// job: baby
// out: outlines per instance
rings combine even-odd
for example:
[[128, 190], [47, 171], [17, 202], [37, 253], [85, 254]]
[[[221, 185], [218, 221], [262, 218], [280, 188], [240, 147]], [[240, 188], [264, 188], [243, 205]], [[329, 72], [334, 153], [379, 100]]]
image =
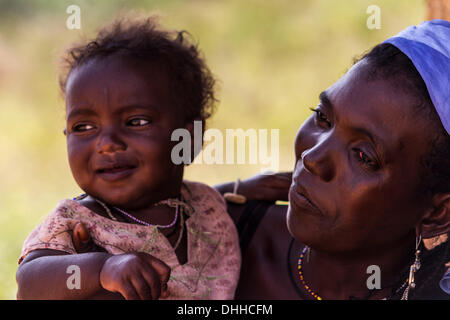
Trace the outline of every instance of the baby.
[[[185, 39], [183, 32], [169, 32], [160, 29], [152, 20], [127, 22], [119, 21], [101, 31], [95, 40], [69, 50], [66, 61], [67, 67], [61, 78], [61, 84], [66, 100], [66, 137], [69, 163], [74, 179], [85, 194], [75, 198], [63, 200], [29, 236], [24, 243], [17, 272], [18, 292], [17, 297], [21, 299], [93, 299], [97, 298], [154, 299], [232, 299], [237, 285], [241, 261], [237, 231], [226, 210], [225, 202], [217, 191], [203, 184], [183, 180], [183, 164], [174, 164], [170, 154], [176, 142], [171, 141], [171, 133], [178, 128], [185, 128], [193, 134], [193, 120], [206, 121], [214, 105], [214, 80], [195, 46]], [[86, 227], [98, 250], [78, 254], [72, 238], [74, 229], [81, 224]], [[70, 270], [78, 270], [80, 278], [72, 283]]]

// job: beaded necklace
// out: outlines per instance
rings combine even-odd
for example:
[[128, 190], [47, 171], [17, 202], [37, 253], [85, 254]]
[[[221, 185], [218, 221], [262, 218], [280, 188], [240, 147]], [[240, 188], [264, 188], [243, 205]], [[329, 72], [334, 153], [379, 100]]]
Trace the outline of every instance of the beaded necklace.
[[[178, 219], [179, 210], [179, 206], [177, 203], [176, 208], [176, 210], [174, 219], [170, 224], [166, 225], [154, 225], [146, 222], [135, 217], [121, 209], [116, 207], [113, 207], [114, 209], [136, 222], [149, 227], [154, 226], [158, 228], [165, 229], [174, 226]], [[109, 215], [112, 216], [112, 215], [109, 209], [106, 205], [96, 198], [95, 200], [102, 205], [105, 209], [108, 208], [108, 211], [107, 209]], [[155, 205], [159, 205], [159, 202], [158, 204]]]
[[[305, 246], [302, 251], [299, 257], [297, 265], [299, 277], [302, 284], [306, 291], [313, 297], [317, 300], [323, 300], [319, 295], [312, 290], [306, 282], [302, 270], [302, 263], [305, 256], [309, 248], [308, 246]], [[290, 264], [290, 258], [289, 260], [291, 250], [295, 239], [291, 238], [288, 250], [287, 259], [287, 267], [289, 276], [292, 284], [299, 295], [305, 298], [301, 291], [299, 289], [292, 277], [291, 269]], [[400, 287], [395, 290], [392, 294], [384, 299], [390, 300], [391, 299], [407, 286], [408, 282], [407, 278]]]
[[[171, 207], [176, 207], [176, 211], [174, 220], [170, 224], [166, 225], [153, 225], [139, 219], [120, 209], [116, 207], [113, 207], [114, 209], [128, 217], [132, 220], [136, 222], [146, 226], [159, 228], [164, 229], [169, 228], [175, 225], [178, 219], [178, 216], [180, 216], [180, 223], [181, 229], [178, 238], [176, 242], [173, 246], [173, 250], [177, 249], [183, 237], [184, 229], [184, 217], [183, 212], [185, 208], [190, 215], [194, 209], [181, 200], [177, 199], [167, 199], [159, 202], [154, 205], [167, 205]], [[117, 219], [112, 213], [108, 206], [103, 202], [98, 199], [94, 198], [94, 200], [98, 203], [104, 208], [108, 215], [112, 220], [117, 221]], [[80, 200], [86, 197], [88, 194], [83, 194], [72, 199], [74, 200]], [[176, 231], [176, 227], [175, 230], [169, 234], [166, 235], [166, 238], [172, 235]], [[180, 207], [181, 205], [181, 211], [179, 215]]]
[[304, 277], [302, 271], [302, 262], [305, 255], [305, 254], [309, 248], [308, 246], [305, 246], [302, 251], [299, 257], [297, 267], [300, 280], [302, 284], [308, 293], [313, 296], [316, 300], [322, 300], [322, 298], [317, 294], [309, 287], [304, 279]]
[[[115, 210], [121, 213], [137, 223], [151, 227], [155, 227], [163, 229], [169, 228], [175, 225], [178, 219], [180, 205], [186, 208], [187, 204], [182, 201], [178, 199], [174, 199], [168, 198], [170, 199], [163, 200], [155, 204], [155, 206], [163, 205], [167, 205], [171, 207], [175, 207], [176, 211], [174, 219], [170, 224], [166, 225], [154, 225], [141, 220], [124, 211], [117, 207], [113, 207]], [[107, 205], [103, 202], [98, 199], [92, 198], [104, 208], [108, 215], [112, 220], [117, 221], [117, 218], [112, 215], [111, 211]], [[83, 194], [72, 199], [76, 201], [85, 198], [88, 194]]]
[[[168, 228], [172, 226], [176, 223], [178, 216], [179, 209], [180, 205], [176, 204], [176, 213], [174, 221], [170, 224], [165, 226], [157, 225], [153, 225], [146, 222], [138, 219], [122, 210], [118, 208], [114, 207], [115, 209], [124, 214], [128, 217], [134, 221], [150, 227], [164, 228]], [[173, 251], [177, 249], [182, 239], [184, 230], [184, 219], [183, 212], [181, 212], [180, 217], [180, 223], [181, 227], [179, 235], [177, 240], [173, 247]], [[117, 221], [117, 220], [112, 214], [110, 210], [107, 206], [107, 205], [97, 199], [94, 199], [103, 206], [107, 212], [110, 217]], [[164, 200], [156, 204], [157, 205], [164, 204], [168, 204], [165, 202], [173, 199], [167, 199], [169, 200]], [[166, 238], [170, 236], [175, 232], [176, 228], [175, 229], [175, 230], [166, 236]]]

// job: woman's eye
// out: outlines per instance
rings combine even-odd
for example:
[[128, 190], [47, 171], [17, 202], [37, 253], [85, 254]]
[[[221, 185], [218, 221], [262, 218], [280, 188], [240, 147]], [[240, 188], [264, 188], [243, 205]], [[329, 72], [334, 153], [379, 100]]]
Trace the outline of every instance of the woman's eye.
[[326, 115], [324, 113], [317, 109], [314, 109], [310, 108], [310, 110], [316, 113], [316, 121], [320, 122], [318, 123], [323, 123], [329, 128], [331, 127], [331, 123], [328, 119]]
[[78, 132], [82, 132], [90, 130], [94, 128], [94, 126], [87, 124], [78, 124], [80, 125], [76, 125], [73, 127], [73, 131]]
[[131, 119], [128, 123], [129, 125], [134, 126], [144, 126], [150, 123], [151, 122], [147, 120], [142, 118], [134, 118], [136, 119]]

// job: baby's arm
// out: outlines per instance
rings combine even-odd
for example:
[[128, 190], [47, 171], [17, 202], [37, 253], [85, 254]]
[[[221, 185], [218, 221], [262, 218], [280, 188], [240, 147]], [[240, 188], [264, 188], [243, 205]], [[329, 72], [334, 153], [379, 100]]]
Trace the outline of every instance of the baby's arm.
[[[92, 220], [89, 212], [82, 214], [73, 205], [70, 201], [63, 201], [45, 219], [39, 226], [32, 231], [25, 241], [20, 258], [21, 263], [16, 275], [18, 286], [17, 299], [85, 299], [108, 298], [143, 299], [156, 299], [167, 294], [167, 284], [170, 274], [170, 269], [165, 263], [146, 253], [136, 252], [117, 254], [102, 252], [103, 248], [92, 246], [88, 252], [77, 252], [76, 248], [80, 243], [72, 242], [72, 236], [77, 235], [81, 243], [85, 242], [88, 229], [82, 227], [81, 220], [85, 219], [86, 223], [95, 224]], [[78, 273], [80, 286], [77, 286], [76, 272]], [[105, 297], [108, 292], [117, 294]]]
[[[27, 255], [20, 265], [16, 275], [18, 286], [17, 299], [94, 299], [98, 298], [107, 299], [156, 299], [167, 296], [167, 284], [170, 274], [170, 268], [163, 262], [145, 253], [140, 252], [115, 255], [102, 252], [93, 252], [78, 254], [68, 254], [61, 251], [41, 249], [33, 251]], [[71, 274], [67, 273], [68, 267], [72, 265], [78, 266], [80, 273], [80, 288], [70, 289], [67, 283]]]
[[[104, 252], [93, 252], [73, 255], [61, 251], [45, 249], [41, 249], [30, 252], [20, 264], [16, 276], [18, 287], [17, 299], [89, 299], [100, 293], [106, 293], [106, 290], [101, 287], [99, 275], [105, 261], [112, 255]], [[73, 265], [78, 266], [80, 271], [80, 284], [79, 289], [69, 289], [67, 282], [72, 273], [67, 273], [68, 267]]]

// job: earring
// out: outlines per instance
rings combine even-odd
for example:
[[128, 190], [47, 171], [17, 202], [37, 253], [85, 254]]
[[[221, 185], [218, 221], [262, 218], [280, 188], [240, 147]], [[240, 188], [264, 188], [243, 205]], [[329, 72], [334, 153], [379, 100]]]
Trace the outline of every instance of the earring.
[[311, 250], [309, 246], [307, 247], [306, 258], [306, 262], [309, 263], [310, 256], [310, 252]]
[[415, 273], [420, 269], [421, 265], [419, 256], [421, 251], [419, 249], [420, 243], [422, 239], [421, 235], [418, 236], [420, 237], [416, 237], [415, 259], [413, 263], [410, 267], [409, 277], [408, 278], [407, 287], [404, 292], [402, 298], [402, 300], [408, 300], [408, 296], [409, 292], [410, 289], [414, 289], [416, 287], [415, 278]]

